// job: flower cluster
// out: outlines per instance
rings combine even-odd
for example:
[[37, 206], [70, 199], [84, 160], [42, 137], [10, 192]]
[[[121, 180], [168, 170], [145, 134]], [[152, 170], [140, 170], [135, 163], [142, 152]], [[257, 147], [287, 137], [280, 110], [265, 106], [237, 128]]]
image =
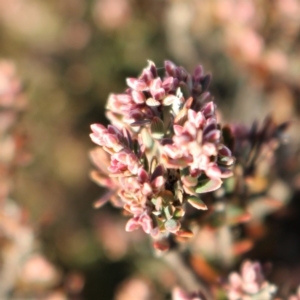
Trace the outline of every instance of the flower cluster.
[[158, 70], [152, 61], [143, 71], [139, 78], [127, 78], [128, 89], [122, 94], [114, 94], [109, 97], [107, 108], [107, 116], [113, 124], [106, 127], [100, 124], [93, 124], [91, 138], [99, 147], [91, 153], [92, 159], [99, 170], [93, 172], [92, 178], [101, 185], [105, 186], [111, 190], [104, 198], [100, 199], [99, 205], [110, 199], [116, 204], [122, 207], [133, 216], [127, 223], [126, 230], [131, 231], [141, 226], [145, 232], [155, 236], [162, 232], [171, 233], [186, 237], [192, 234], [187, 228], [183, 228], [181, 221], [185, 213], [185, 203], [189, 203], [197, 209], [208, 209], [197, 194], [210, 192], [220, 188], [223, 179], [232, 175], [230, 167], [234, 162], [230, 149], [223, 144], [222, 132], [216, 117], [216, 108], [207, 89], [209, 83], [210, 75], [203, 75], [203, 68], [199, 65], [191, 76], [182, 67], [178, 67], [170, 61], [166, 61], [164, 67], [165, 73], [163, 77], [158, 76]]
[[226, 286], [227, 294], [229, 300], [250, 300], [252, 299], [271, 300], [276, 292], [276, 287], [265, 280], [260, 263], [258, 262], [245, 261], [242, 265], [240, 274], [235, 272], [230, 274], [229, 279], [228, 285]]
[[[134, 126], [141, 126], [151, 122], [155, 116], [161, 116], [162, 111], [162, 107], [167, 107], [172, 106], [172, 109], [177, 111], [186, 101], [191, 95], [194, 99], [201, 97], [202, 102], [209, 98], [209, 94], [206, 90], [208, 86], [210, 79], [209, 75], [204, 76], [202, 66], [198, 66], [191, 77], [182, 67], [178, 67], [170, 61], [166, 61], [164, 67], [165, 71], [165, 75], [163, 79], [158, 76], [157, 68], [153, 62], [149, 61], [148, 67], [143, 70], [139, 78], [128, 78], [126, 81], [129, 88], [122, 94], [113, 94], [109, 96], [107, 107], [108, 111], [107, 116], [113, 123], [118, 124]], [[179, 87], [186, 97], [179, 97], [176, 94]]]

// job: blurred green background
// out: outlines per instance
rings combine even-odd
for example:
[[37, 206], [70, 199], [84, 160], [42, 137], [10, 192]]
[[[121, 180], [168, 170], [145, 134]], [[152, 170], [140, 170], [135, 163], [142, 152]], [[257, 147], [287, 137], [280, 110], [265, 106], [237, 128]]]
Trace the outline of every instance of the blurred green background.
[[137, 254], [147, 256], [151, 254], [150, 243], [141, 233], [129, 234], [124, 231], [125, 218], [109, 206], [97, 211], [91, 206], [103, 191], [89, 180], [89, 172], [92, 167], [87, 153], [93, 146], [89, 138], [89, 124], [94, 123], [107, 123], [105, 116], [105, 102], [110, 92], [122, 92], [125, 88], [125, 77], [138, 75], [149, 59], [162, 67], [164, 59], [169, 59], [191, 71], [199, 63], [205, 66], [205, 71], [213, 74], [211, 90], [222, 113], [222, 122], [232, 121], [249, 123], [271, 113], [277, 121], [294, 120], [289, 132], [293, 146], [298, 144], [300, 137], [297, 131], [299, 127], [300, 63], [300, 2], [296, 0], [257, 1], [253, 0], [150, 0], [0, 0], [0, 57], [13, 60], [22, 79], [29, 103], [22, 120], [22, 128], [29, 136], [29, 147], [33, 157], [31, 164], [17, 171], [14, 197], [28, 212], [44, 253], [63, 270], [77, 270], [87, 276], [83, 295], [84, 299], [113, 299], [117, 287], [124, 278], [145, 267], [132, 258]]

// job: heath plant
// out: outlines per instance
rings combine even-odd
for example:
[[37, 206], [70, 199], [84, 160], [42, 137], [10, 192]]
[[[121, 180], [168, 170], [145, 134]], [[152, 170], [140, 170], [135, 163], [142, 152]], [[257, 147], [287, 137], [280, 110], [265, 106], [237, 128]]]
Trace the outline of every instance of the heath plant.
[[[153, 247], [159, 251], [174, 252], [180, 253], [171, 263], [178, 273], [187, 271], [196, 275], [194, 292], [177, 287], [173, 290], [173, 299], [227, 299], [231, 300], [262, 299], [276, 299], [277, 287], [266, 280], [260, 263], [247, 260], [242, 264], [241, 273], [231, 272], [227, 280], [220, 280], [225, 271], [254, 246], [255, 237], [250, 229], [259, 227], [259, 232], [264, 232], [263, 218], [270, 213], [277, 210], [285, 204], [290, 195], [283, 182], [275, 183], [272, 174], [272, 166], [275, 159], [275, 151], [282, 142], [288, 123], [277, 124], [268, 116], [261, 125], [256, 121], [250, 126], [242, 124], [233, 124], [221, 125], [219, 119], [220, 113], [208, 89], [211, 75], [205, 73], [201, 65], [197, 66], [192, 74], [170, 61], [165, 61], [163, 69], [158, 67], [150, 60], [147, 67], [143, 69], [139, 77], [126, 79], [127, 87], [123, 93], [109, 95], [105, 114], [111, 123], [106, 127], [101, 124], [92, 124], [90, 138], [98, 146], [89, 153], [97, 169], [90, 174], [94, 181], [108, 190], [95, 204], [97, 208], [109, 201], [115, 206], [121, 208], [129, 218], [124, 230], [131, 232], [140, 228], [153, 239]], [[197, 258], [200, 252], [206, 259], [215, 261], [216, 267], [204, 260], [207, 272], [197, 271]], [[213, 244], [213, 248], [218, 250], [207, 255], [209, 247], [205, 244]], [[213, 280], [206, 273], [217, 273]], [[246, 233], [237, 235], [237, 228]], [[204, 238], [208, 236], [211, 240], [207, 243]], [[182, 258], [190, 257], [187, 261]], [[182, 283], [187, 287], [191, 285]]]

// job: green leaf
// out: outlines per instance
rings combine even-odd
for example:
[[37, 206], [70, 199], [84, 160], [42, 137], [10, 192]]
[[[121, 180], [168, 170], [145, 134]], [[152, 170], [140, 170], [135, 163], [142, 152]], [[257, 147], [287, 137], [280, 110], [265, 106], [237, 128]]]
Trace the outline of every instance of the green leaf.
[[180, 170], [181, 177], [182, 176], [188, 176], [190, 173], [190, 168], [188, 167], [185, 168]]
[[224, 180], [224, 187], [226, 192], [229, 193], [233, 193], [236, 186], [236, 180], [237, 180], [235, 176], [232, 177]]
[[202, 90], [205, 91], [206, 91], [208, 87], [211, 80], [211, 76], [212, 75], [208, 74], [203, 78], [201, 80]]
[[196, 186], [198, 179], [196, 177], [188, 176], [182, 176], [181, 178], [183, 185], [185, 185], [187, 187], [192, 187]]
[[152, 149], [153, 145], [154, 145], [154, 141], [149, 132], [149, 129], [147, 128], [143, 128], [141, 131], [141, 135], [143, 143], [146, 147], [148, 149]]
[[187, 99], [191, 96], [191, 92], [190, 92], [189, 88], [186, 83], [182, 82], [180, 82], [179, 87], [180, 85], [180, 89], [184, 98]]
[[150, 200], [152, 204], [156, 205], [157, 201], [157, 198], [153, 198]]
[[179, 222], [173, 219], [168, 219], [170, 220], [166, 221], [164, 225], [165, 225], [165, 229], [170, 232], [175, 233], [180, 227], [181, 226]]
[[133, 140], [133, 144], [132, 149], [135, 155], [138, 156], [139, 154], [140, 149], [139, 144], [137, 140]]
[[155, 223], [161, 232], [162, 231], [166, 228], [164, 228], [164, 223], [160, 218], [155, 216]]
[[209, 179], [206, 179], [199, 181], [195, 189], [195, 192], [198, 193], [205, 193], [213, 191], [217, 189], [222, 185], [222, 181], [220, 178], [216, 178], [212, 179], [208, 178]]
[[177, 207], [174, 212], [173, 215], [173, 216], [175, 219], [179, 219], [183, 217], [185, 213], [184, 209], [180, 207]]
[[228, 126], [224, 126], [222, 129], [222, 134], [225, 146], [226, 145], [232, 152], [232, 149], [234, 149], [234, 144], [235, 142], [233, 133], [230, 127]]
[[159, 118], [158, 117], [154, 117], [151, 124], [151, 133], [152, 137], [156, 139], [160, 139], [164, 137], [164, 125], [163, 121]]
[[207, 206], [206, 205], [199, 197], [195, 196], [189, 196], [187, 199], [187, 200], [191, 205], [197, 209], [203, 210], [207, 210]]
[[235, 162], [235, 158], [231, 156], [218, 156], [218, 162], [223, 165], [228, 166], [232, 165]]
[[145, 119], [143, 120], [138, 120], [130, 124], [130, 126], [135, 127], [137, 126], [138, 127], [146, 125], [150, 123], [151, 121], [149, 119]]
[[141, 162], [143, 165], [144, 168], [148, 173], [149, 169], [149, 163], [147, 157], [145, 153], [144, 152], [141, 158]]
[[172, 218], [174, 209], [173, 206], [169, 205], [165, 207], [164, 208], [164, 213], [166, 217], [167, 220], [168, 218], [168, 220]]

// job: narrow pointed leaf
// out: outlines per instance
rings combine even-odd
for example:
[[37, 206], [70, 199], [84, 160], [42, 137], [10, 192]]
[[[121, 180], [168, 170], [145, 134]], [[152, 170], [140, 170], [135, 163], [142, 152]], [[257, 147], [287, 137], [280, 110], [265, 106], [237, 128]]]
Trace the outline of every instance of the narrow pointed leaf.
[[233, 250], [234, 255], [239, 256], [249, 251], [253, 248], [254, 244], [252, 240], [248, 239], [244, 239], [244, 240], [239, 241], [234, 244], [233, 247], [232, 252]]
[[156, 117], [154, 117], [151, 124], [151, 133], [152, 137], [156, 139], [160, 139], [163, 138], [164, 134], [164, 124], [162, 120]]
[[178, 125], [182, 125], [187, 121], [188, 117], [188, 109], [184, 107], [184, 108], [179, 111], [174, 120], [174, 123]]
[[194, 235], [192, 231], [188, 229], [184, 229], [183, 228], [179, 229], [176, 233], [177, 236], [184, 238], [190, 238], [194, 236], [192, 235]]
[[149, 132], [148, 128], [143, 128], [141, 132], [141, 135], [143, 143], [147, 149], [151, 149], [153, 147], [154, 141], [150, 133]]
[[134, 127], [137, 126], [142, 126], [150, 123], [151, 121], [149, 119], [145, 119], [143, 120], [139, 120], [132, 123], [129, 125]]
[[224, 126], [222, 129], [222, 134], [224, 142], [228, 148], [232, 151], [232, 150], [234, 147], [234, 138], [232, 130], [229, 126]]
[[196, 195], [195, 188], [196, 187], [190, 187], [183, 185], [183, 189], [186, 194], [191, 195]]
[[196, 82], [200, 81], [201, 77], [202, 78], [204, 71], [203, 67], [202, 65], [198, 65], [194, 71], [193, 75], [194, 79]]
[[195, 189], [196, 193], [205, 193], [213, 191], [219, 188], [222, 184], [222, 180], [218, 178], [211, 179], [209, 178], [204, 180], [203, 180], [199, 182]]
[[202, 78], [200, 82], [201, 82], [202, 88], [203, 91], [207, 90], [208, 87], [211, 80], [211, 76], [212, 75], [208, 74]]
[[173, 217], [177, 219], [179, 219], [183, 217], [185, 213], [184, 209], [180, 208], [182, 207], [177, 207], [179, 208], [176, 208], [173, 214]]
[[108, 192], [104, 194], [101, 198], [94, 202], [93, 206], [95, 207], [93, 208], [99, 208], [106, 204], [115, 193], [114, 191], [108, 191]]
[[144, 168], [148, 173], [149, 169], [149, 164], [148, 159], [145, 153], [144, 152], [141, 158], [141, 162], [143, 165]]
[[164, 252], [168, 250], [169, 250], [170, 246], [169, 241], [166, 239], [162, 239], [164, 240], [158, 240], [153, 243], [153, 247], [157, 250]]
[[218, 162], [223, 165], [229, 166], [233, 164], [235, 162], [235, 158], [231, 156], [223, 156], [219, 155], [218, 158]]
[[196, 185], [197, 183], [197, 179], [196, 177], [188, 176], [182, 176], [181, 179], [183, 184], [187, 187], [192, 187]]
[[169, 206], [164, 207], [164, 213], [166, 217], [167, 220], [168, 218], [168, 220], [172, 218], [174, 209], [175, 208], [171, 205], [167, 205]]
[[189, 196], [187, 199], [187, 200], [191, 205], [197, 209], [203, 210], [207, 210], [207, 206], [206, 205], [199, 197], [195, 196]]
[[189, 98], [191, 94], [189, 88], [186, 83], [182, 82], [180, 82], [180, 85], [179, 85], [184, 98], [187, 99]]

